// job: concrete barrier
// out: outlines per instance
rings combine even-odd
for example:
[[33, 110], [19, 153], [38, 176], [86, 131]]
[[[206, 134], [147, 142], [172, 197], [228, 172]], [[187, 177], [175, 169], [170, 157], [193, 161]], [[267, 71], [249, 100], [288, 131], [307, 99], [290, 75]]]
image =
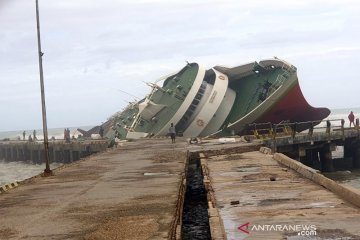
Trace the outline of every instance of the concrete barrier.
[[280, 153], [275, 153], [273, 158], [280, 163], [294, 170], [303, 176], [324, 187], [336, 194], [345, 200], [359, 207], [360, 207], [360, 190], [347, 186], [341, 185], [319, 173], [319, 171], [311, 168], [303, 164]]
[[19, 186], [19, 182], [16, 182], [12, 183], [6, 184], [2, 186], [0, 186], [0, 193], [3, 193], [9, 190]]
[[315, 173], [318, 173], [319, 171], [305, 165], [295, 160], [290, 158], [283, 154], [279, 153], [275, 153], [273, 157], [275, 160], [288, 167], [295, 170], [296, 171], [301, 171], [302, 174], [306, 174], [310, 176], [311, 176]]
[[206, 190], [207, 191], [208, 209], [209, 224], [211, 235], [211, 239], [214, 240], [225, 240], [226, 238], [225, 230], [221, 216], [220, 216], [217, 208], [216, 207], [216, 201], [213, 189], [212, 190], [211, 179], [209, 176], [209, 171], [207, 167], [207, 159], [204, 153], [200, 153], [199, 155], [201, 167], [203, 178], [203, 183]]
[[259, 151], [265, 154], [273, 154], [272, 150], [270, 148], [266, 147], [260, 147], [260, 150]]
[[0, 193], [6, 192], [7, 190], [5, 186], [0, 186]]

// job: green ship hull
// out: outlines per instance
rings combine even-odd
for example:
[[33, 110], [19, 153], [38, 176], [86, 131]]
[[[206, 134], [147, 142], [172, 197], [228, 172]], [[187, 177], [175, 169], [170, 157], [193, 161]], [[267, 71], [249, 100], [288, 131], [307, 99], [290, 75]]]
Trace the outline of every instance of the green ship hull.
[[239, 134], [245, 129], [247, 125], [256, 122], [267, 122], [278, 123], [285, 120], [292, 121], [318, 121], [327, 117], [331, 112], [326, 108], [314, 108], [307, 103], [301, 91], [297, 76], [297, 69], [292, 65], [282, 60], [276, 58], [246, 64], [231, 68], [220, 66], [216, 66], [207, 70], [196, 63], [189, 63], [177, 73], [166, 78], [160, 87], [158, 82], [149, 84], [152, 91], [140, 101], [129, 104], [125, 110], [113, 115], [103, 126], [108, 138], [132, 139], [156, 136], [167, 136], [171, 123], [174, 124], [177, 134], [189, 137], [221, 136]]

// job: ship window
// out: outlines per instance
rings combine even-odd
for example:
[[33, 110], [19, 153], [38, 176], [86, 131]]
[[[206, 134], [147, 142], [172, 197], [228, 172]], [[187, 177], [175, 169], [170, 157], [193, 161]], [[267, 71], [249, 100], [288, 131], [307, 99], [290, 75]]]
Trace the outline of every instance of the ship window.
[[200, 87], [191, 104], [183, 116], [175, 127], [177, 131], [182, 131], [187, 127], [188, 123], [188, 122], [196, 109], [196, 108], [200, 102], [200, 101], [204, 94], [207, 84], [206, 82], [203, 82]]
[[187, 121], [191, 116], [192, 112], [187, 112], [184, 117], [184, 120]]

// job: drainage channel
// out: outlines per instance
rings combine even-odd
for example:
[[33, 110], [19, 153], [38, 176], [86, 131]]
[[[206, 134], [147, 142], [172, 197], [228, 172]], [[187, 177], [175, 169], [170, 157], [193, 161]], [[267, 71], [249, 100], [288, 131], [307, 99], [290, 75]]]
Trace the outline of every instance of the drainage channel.
[[210, 240], [211, 236], [209, 224], [208, 209], [207, 193], [203, 182], [203, 178], [201, 168], [200, 160], [198, 156], [194, 157], [191, 156], [188, 161], [188, 164], [186, 180], [186, 188], [185, 199], [183, 209], [182, 225], [181, 234], [183, 240]]

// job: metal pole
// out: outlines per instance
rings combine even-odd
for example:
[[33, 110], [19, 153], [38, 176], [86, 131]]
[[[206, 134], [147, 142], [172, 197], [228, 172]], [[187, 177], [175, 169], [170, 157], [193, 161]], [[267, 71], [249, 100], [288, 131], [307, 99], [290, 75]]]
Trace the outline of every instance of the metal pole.
[[42, 113], [43, 128], [44, 138], [44, 147], [46, 167], [44, 171], [44, 175], [47, 176], [52, 174], [52, 171], [50, 170], [49, 159], [48, 138], [47, 125], [46, 111], [45, 98], [44, 85], [43, 76], [43, 72], [42, 59], [43, 53], [41, 50], [40, 29], [39, 13], [38, 0], [36, 0], [36, 10], [37, 30], [38, 49], [39, 63], [40, 82], [41, 92]]

